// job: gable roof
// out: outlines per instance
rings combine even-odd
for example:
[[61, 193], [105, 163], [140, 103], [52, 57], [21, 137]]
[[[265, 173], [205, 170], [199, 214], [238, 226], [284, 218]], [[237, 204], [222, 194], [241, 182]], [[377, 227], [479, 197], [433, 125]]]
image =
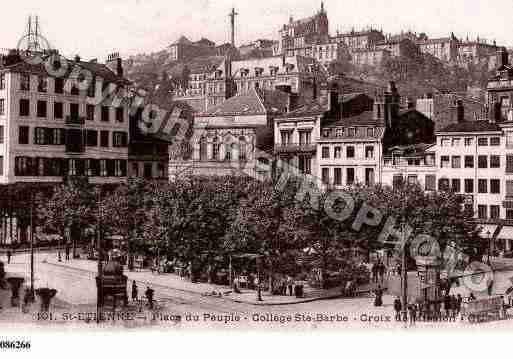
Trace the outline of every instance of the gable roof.
[[437, 133], [448, 133], [455, 132], [453, 133], [468, 132], [499, 132], [502, 130], [498, 124], [483, 120], [478, 121], [465, 121], [457, 123], [451, 124]]
[[257, 115], [278, 114], [282, 113], [286, 105], [288, 95], [285, 93], [280, 91], [258, 90], [253, 88], [247, 91], [242, 92], [207, 110], [196, 115], [198, 117], [229, 116], [238, 115], [242, 116]]

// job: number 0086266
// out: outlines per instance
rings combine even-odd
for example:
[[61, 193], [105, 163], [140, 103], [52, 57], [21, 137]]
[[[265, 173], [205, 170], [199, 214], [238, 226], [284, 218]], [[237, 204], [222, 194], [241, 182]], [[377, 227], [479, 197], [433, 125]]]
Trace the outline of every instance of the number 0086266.
[[11, 341], [1, 340], [0, 338], [0, 350], [4, 349], [15, 350], [25, 350], [30, 349], [31, 345], [30, 341]]

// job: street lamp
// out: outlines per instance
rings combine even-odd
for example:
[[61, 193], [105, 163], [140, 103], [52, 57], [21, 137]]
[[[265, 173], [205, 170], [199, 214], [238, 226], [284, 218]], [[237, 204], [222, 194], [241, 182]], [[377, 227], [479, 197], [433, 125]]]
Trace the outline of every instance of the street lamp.
[[487, 265], [490, 266], [490, 260], [491, 244], [491, 235], [490, 231], [487, 231], [486, 233], [488, 237], [489, 246], [488, 247], [488, 254]]

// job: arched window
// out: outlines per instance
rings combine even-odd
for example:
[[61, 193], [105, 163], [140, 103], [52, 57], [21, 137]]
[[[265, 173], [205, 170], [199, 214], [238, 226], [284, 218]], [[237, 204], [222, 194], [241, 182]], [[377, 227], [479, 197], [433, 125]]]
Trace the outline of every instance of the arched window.
[[203, 135], [200, 139], [199, 143], [200, 151], [200, 160], [207, 160], [207, 140]]
[[233, 144], [227, 143], [225, 145], [225, 160], [227, 161], [231, 161], [233, 156], [232, 155], [232, 149]]

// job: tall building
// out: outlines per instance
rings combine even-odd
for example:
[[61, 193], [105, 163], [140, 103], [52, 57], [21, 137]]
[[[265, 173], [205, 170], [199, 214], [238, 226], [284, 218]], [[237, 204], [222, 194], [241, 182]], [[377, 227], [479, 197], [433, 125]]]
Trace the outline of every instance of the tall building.
[[[87, 176], [91, 183], [102, 183], [117, 182], [126, 180], [129, 136], [128, 101], [116, 100], [126, 90], [129, 83], [123, 76], [122, 61], [118, 54], [109, 55], [106, 65], [93, 61], [86, 62], [77, 57], [72, 60], [67, 60], [68, 67], [61, 77], [49, 74], [44, 63], [34, 65], [26, 61], [16, 49], [0, 59], [0, 183], [25, 182], [60, 182], [68, 176]], [[57, 52], [43, 55], [45, 60], [57, 58]], [[65, 61], [52, 61], [55, 70]], [[91, 73], [91, 78], [87, 79], [83, 73]], [[112, 90], [111, 97], [104, 95]]]
[[417, 45], [418, 45], [422, 53], [427, 53], [443, 61], [449, 62], [458, 59], [460, 42], [455, 36], [453, 32], [449, 37], [429, 39], [426, 39], [422, 41], [417, 41]]
[[305, 56], [311, 56], [312, 45], [314, 44], [327, 43], [329, 39], [329, 22], [327, 14], [324, 8], [324, 3], [321, 3], [321, 9], [314, 15], [310, 17], [297, 20], [294, 20], [291, 16], [289, 23], [284, 25], [279, 31], [280, 39], [279, 54], [284, 54], [288, 56], [300, 55]]
[[168, 49], [169, 53], [169, 59], [172, 61], [177, 61], [182, 62], [190, 60], [196, 57], [205, 56], [211, 56], [216, 54], [216, 44], [208, 39], [203, 38], [198, 41], [194, 42], [190, 41], [187, 37], [181, 36], [177, 41], [170, 45]]
[[344, 45], [351, 51], [371, 48], [380, 42], [384, 41], [385, 37], [382, 31], [371, 28], [365, 30], [359, 31], [351, 30], [353, 31], [342, 33], [338, 33], [334, 38], [335, 41]]

